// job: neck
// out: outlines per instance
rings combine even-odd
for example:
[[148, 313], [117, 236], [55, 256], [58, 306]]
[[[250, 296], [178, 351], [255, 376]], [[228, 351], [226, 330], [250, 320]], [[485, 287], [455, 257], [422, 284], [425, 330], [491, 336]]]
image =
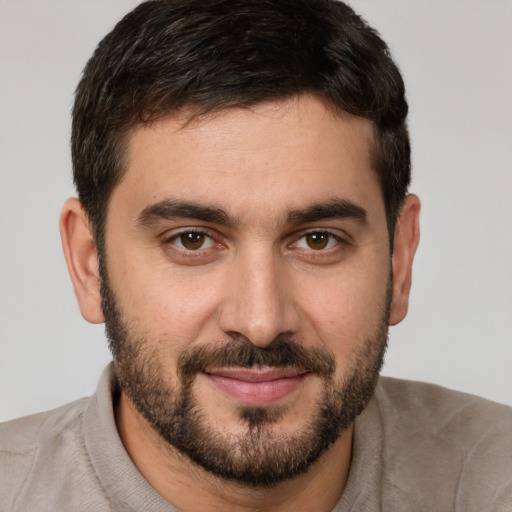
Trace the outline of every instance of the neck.
[[350, 465], [353, 427], [345, 431], [326, 453], [303, 474], [285, 481], [273, 487], [265, 488], [254, 488], [224, 480], [210, 474], [165, 442], [140, 414], [123, 392], [122, 393], [115, 412], [117, 428], [124, 446], [138, 470], [155, 490], [164, 498], [183, 512], [205, 511], [210, 512], [251, 512], [272, 510], [278, 512], [314, 510], [320, 512], [329, 512], [334, 508], [344, 489], [348, 476]]

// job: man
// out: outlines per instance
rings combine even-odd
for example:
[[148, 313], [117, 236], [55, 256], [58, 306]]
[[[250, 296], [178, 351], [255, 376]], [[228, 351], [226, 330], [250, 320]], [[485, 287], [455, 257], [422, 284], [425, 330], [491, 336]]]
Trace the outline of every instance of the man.
[[104, 322], [113, 356], [94, 396], [54, 411], [8, 423], [2, 427], [0, 496], [5, 510], [473, 510], [508, 510], [512, 501], [510, 428], [512, 416], [509, 408], [428, 385], [379, 378], [389, 327], [406, 317], [413, 259], [418, 242], [419, 199], [407, 193], [410, 165], [403, 81], [381, 38], [343, 3], [325, 0], [237, 1], [174, 0], [144, 3], [125, 17], [99, 45], [78, 86], [73, 114], [72, 153], [78, 198], [67, 201], [61, 215], [61, 233], [68, 266], [83, 317], [90, 322]]

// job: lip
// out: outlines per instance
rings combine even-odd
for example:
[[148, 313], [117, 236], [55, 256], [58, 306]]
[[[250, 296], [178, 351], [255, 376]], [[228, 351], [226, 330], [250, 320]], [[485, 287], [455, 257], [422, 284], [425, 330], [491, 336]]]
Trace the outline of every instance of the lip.
[[272, 405], [284, 399], [299, 388], [310, 373], [293, 368], [252, 368], [230, 367], [209, 370], [203, 374], [210, 383], [229, 396], [241, 405], [257, 407]]

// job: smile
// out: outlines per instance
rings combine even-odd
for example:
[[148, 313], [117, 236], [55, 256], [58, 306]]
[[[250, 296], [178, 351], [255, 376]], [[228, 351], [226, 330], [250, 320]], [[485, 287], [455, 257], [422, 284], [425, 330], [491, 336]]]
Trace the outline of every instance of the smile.
[[273, 405], [293, 393], [311, 373], [292, 368], [252, 368], [230, 367], [209, 370], [203, 374], [208, 380], [212, 384], [236, 401], [245, 406], [259, 407]]

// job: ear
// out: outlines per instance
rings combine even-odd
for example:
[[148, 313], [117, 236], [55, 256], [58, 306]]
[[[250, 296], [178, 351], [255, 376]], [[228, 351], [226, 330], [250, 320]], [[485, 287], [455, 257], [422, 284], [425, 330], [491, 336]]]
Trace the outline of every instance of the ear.
[[60, 220], [60, 231], [63, 249], [68, 269], [82, 315], [86, 320], [92, 323], [103, 323], [104, 319], [101, 306], [100, 283], [97, 249], [89, 224], [88, 217], [81, 204], [77, 198], [70, 198], [65, 203], [62, 210]]
[[392, 260], [392, 272], [393, 276], [392, 287], [392, 299], [389, 320], [389, 325], [396, 325], [404, 319], [408, 310], [409, 295], [412, 281], [412, 266], [413, 260], [419, 241], [419, 224], [420, 202], [418, 197], [414, 195], [408, 195], [404, 200], [398, 220], [395, 228], [393, 253]]

